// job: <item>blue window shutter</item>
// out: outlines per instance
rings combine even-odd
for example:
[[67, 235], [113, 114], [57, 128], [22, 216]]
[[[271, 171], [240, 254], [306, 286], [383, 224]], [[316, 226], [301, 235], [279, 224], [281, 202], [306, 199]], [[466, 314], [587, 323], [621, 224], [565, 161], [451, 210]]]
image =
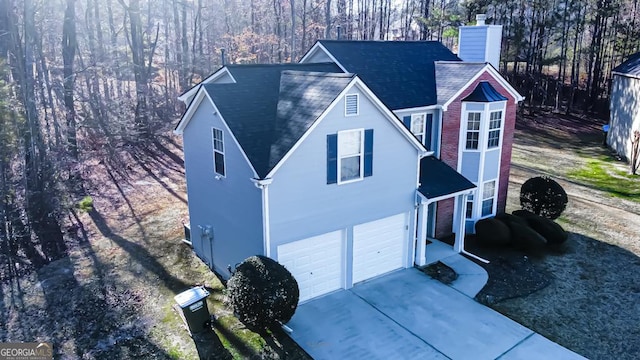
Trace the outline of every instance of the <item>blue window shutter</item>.
[[337, 183], [337, 169], [338, 161], [337, 157], [338, 153], [337, 144], [337, 134], [328, 134], [327, 137], [327, 184], [332, 184]]
[[406, 127], [410, 130], [411, 128], [411, 116], [404, 116], [403, 118], [403, 122]]
[[373, 158], [373, 134], [374, 130], [372, 129], [365, 130], [364, 149], [364, 177], [372, 176]]
[[424, 137], [425, 142], [425, 146], [428, 150], [432, 150], [432, 142], [433, 120], [433, 114], [427, 114], [426, 116], [425, 133]]

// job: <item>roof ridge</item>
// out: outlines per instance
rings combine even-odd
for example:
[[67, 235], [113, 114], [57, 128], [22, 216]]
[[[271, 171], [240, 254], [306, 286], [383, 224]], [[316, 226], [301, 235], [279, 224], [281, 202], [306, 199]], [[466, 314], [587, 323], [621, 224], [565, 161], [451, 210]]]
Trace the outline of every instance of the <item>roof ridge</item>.
[[316, 63], [277, 63], [267, 64], [263, 63], [257, 64], [227, 64], [223, 67], [267, 67], [290, 66], [307, 66], [322, 65], [333, 64], [333, 62], [318, 62]]
[[469, 62], [465, 61], [449, 60], [437, 60], [433, 62], [436, 64], [447, 64], [466, 65], [485, 65], [489, 63], [487, 62]]
[[294, 75], [314, 77], [324, 77], [347, 78], [351, 78], [356, 75], [352, 73], [322, 72], [313, 71], [297, 70], [282, 70], [282, 74], [290, 75]]
[[333, 42], [356, 43], [397, 43], [401, 44], [406, 43], [438, 43], [442, 44], [442, 42], [435, 40], [344, 40], [326, 39], [322, 39], [317, 42]]

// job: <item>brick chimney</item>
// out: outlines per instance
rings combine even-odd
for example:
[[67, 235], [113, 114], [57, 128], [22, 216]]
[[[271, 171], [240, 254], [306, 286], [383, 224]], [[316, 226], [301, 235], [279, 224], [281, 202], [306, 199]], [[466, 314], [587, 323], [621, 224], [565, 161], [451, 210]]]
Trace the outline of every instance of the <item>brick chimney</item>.
[[463, 61], [474, 62], [490, 62], [494, 68], [499, 69], [500, 54], [501, 50], [502, 30], [502, 25], [489, 25], [485, 24], [486, 14], [476, 14], [476, 25], [464, 26], [460, 26], [459, 31], [458, 55]]

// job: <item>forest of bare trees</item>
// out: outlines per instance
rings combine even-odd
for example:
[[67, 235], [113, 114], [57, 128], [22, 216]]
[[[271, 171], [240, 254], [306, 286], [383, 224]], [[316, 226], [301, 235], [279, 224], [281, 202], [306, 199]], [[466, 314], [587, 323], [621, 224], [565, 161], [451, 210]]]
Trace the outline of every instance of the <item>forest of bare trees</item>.
[[527, 98], [527, 106], [565, 112], [600, 111], [606, 107], [611, 69], [627, 56], [640, 50], [639, 0], [462, 0], [50, 0], [0, 0], [0, 251], [3, 277], [11, 275], [19, 261], [36, 268], [66, 254], [63, 234], [68, 213], [84, 194], [82, 164], [96, 158], [106, 163], [117, 161], [118, 154], [168, 135], [183, 109], [175, 97], [222, 65], [223, 52], [228, 63], [296, 62], [318, 38], [379, 40], [439, 40], [456, 52], [457, 26], [472, 23], [476, 13], [487, 13], [489, 23], [504, 25], [501, 70]]

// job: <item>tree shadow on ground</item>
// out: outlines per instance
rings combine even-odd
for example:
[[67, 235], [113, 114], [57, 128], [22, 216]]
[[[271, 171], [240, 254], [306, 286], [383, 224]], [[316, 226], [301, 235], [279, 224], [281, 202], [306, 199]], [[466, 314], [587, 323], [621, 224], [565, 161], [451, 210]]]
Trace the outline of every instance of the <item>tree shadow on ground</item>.
[[162, 281], [167, 288], [177, 293], [187, 289], [190, 285], [175, 277], [166, 270], [163, 265], [150, 254], [149, 251], [139, 244], [114, 233], [100, 213], [95, 208], [88, 212], [88, 213], [101, 234], [115, 243], [130, 255], [132, 259], [144, 267], [145, 269], [154, 274]]
[[[595, 146], [594, 152], [600, 147], [603, 151], [607, 148], [602, 145], [604, 136], [602, 130], [603, 120], [587, 117], [581, 117], [573, 115], [557, 114], [554, 113], [546, 115], [531, 117], [529, 116], [519, 117], [516, 123], [516, 130], [525, 136], [518, 136], [518, 143], [527, 146], [538, 146], [543, 145], [546, 147], [556, 149], [571, 149], [583, 151], [589, 151], [584, 146]], [[535, 139], [527, 137], [526, 134], [536, 134]]]
[[230, 352], [226, 349], [217, 335], [211, 328], [210, 328], [205, 331], [192, 334], [192, 339], [196, 347], [200, 359], [207, 360], [225, 360], [234, 359]]

